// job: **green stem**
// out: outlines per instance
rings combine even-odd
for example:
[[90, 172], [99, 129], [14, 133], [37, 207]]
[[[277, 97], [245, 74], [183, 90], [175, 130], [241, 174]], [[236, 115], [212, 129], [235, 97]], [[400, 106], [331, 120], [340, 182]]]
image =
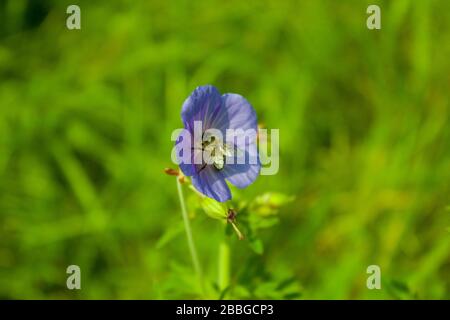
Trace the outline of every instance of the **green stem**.
[[219, 287], [221, 291], [225, 290], [229, 285], [230, 279], [230, 249], [228, 244], [225, 239], [220, 243], [219, 247], [218, 276], [218, 281]]
[[186, 233], [190, 252], [195, 271], [196, 273], [202, 289], [203, 294], [204, 292], [204, 286], [202, 272], [194, 242], [191, 228], [187, 212], [185, 203], [181, 184], [177, 178], [177, 186], [179, 199], [185, 228]]

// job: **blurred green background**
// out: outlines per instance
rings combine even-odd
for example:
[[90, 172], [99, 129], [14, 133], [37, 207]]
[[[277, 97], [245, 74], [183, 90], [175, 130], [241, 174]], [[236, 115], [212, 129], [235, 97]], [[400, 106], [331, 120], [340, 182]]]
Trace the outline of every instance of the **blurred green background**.
[[[48, 1], [0, 0], [0, 298], [117, 299], [240, 298], [361, 299], [450, 299], [450, 102], [450, 2], [445, 0], [346, 1], [195, 1], [181, 0], [159, 1]], [[280, 172], [274, 176], [262, 176], [238, 196], [246, 201], [271, 191], [295, 197], [276, 212], [278, 224], [258, 231], [258, 249], [248, 245], [250, 240], [238, 241], [233, 234], [226, 238], [231, 248], [230, 289], [225, 292], [201, 293], [193, 269], [182, 224], [175, 179], [163, 174], [164, 167], [174, 167], [170, 159], [172, 130], [181, 126], [180, 109], [183, 101], [197, 85], [214, 84], [222, 92], [242, 93], [253, 105], [261, 122], [268, 128], [280, 128]], [[188, 204], [194, 236], [208, 286], [217, 287], [219, 243], [224, 236], [223, 226], [197, 209], [196, 198], [189, 197]], [[381, 5], [382, 30], [373, 32], [366, 28], [366, 9], [369, 4]], [[373, 264], [381, 266], [382, 290], [366, 289], [366, 267]], [[81, 8], [81, 30], [66, 29], [66, 7], [76, 2]], [[81, 267], [81, 291], [66, 289], [66, 268], [73, 263]]]

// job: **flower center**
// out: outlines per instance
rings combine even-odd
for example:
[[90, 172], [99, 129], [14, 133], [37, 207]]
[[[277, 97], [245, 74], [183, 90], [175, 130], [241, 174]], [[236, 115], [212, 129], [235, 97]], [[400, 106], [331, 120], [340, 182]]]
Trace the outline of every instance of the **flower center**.
[[224, 166], [226, 157], [229, 153], [229, 146], [225, 144], [219, 139], [218, 139], [213, 135], [209, 135], [211, 136], [204, 137], [202, 143], [202, 149], [204, 153], [210, 158], [214, 167], [218, 170], [222, 170]]

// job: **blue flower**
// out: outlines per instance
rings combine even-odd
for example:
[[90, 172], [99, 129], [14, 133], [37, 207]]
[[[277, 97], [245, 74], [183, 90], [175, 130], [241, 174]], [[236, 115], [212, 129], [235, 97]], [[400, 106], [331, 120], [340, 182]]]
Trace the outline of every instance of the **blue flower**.
[[239, 188], [245, 188], [253, 182], [259, 174], [261, 166], [257, 150], [257, 119], [255, 111], [248, 101], [240, 95], [231, 93], [221, 95], [214, 86], [207, 85], [196, 88], [185, 101], [182, 107], [181, 117], [185, 128], [176, 141], [176, 152], [180, 168], [185, 176], [190, 176], [194, 187], [203, 194], [220, 202], [231, 200], [231, 192], [225, 180]]

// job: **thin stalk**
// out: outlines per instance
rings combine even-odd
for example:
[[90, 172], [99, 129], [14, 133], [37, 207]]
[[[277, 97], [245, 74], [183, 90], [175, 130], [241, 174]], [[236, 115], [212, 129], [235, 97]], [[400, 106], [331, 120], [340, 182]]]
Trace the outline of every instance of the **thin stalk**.
[[181, 184], [177, 178], [177, 187], [181, 210], [184, 222], [184, 225], [187, 237], [189, 249], [194, 267], [196, 273], [201, 286], [202, 291], [204, 294], [204, 287], [202, 271], [199, 261], [197, 253], [192, 234], [192, 230], [190, 225], [189, 218], [187, 212], [185, 203]]

